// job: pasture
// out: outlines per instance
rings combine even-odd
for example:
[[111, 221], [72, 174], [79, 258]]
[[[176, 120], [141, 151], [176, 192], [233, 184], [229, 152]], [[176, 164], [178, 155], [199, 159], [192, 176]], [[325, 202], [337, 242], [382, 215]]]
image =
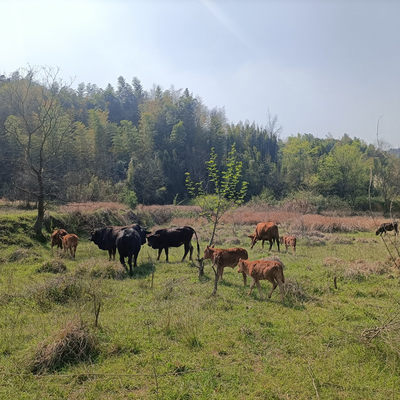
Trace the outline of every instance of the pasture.
[[[13, 210], [0, 217], [0, 398], [9, 399], [374, 399], [400, 399], [400, 309], [399, 272], [394, 266], [381, 238], [375, 236], [373, 223], [369, 217], [333, 218], [331, 228], [318, 216], [280, 215], [280, 233], [295, 234], [297, 238], [296, 254], [281, 247], [280, 258], [284, 264], [286, 295], [282, 305], [278, 288], [269, 300], [260, 300], [257, 289], [248, 297], [250, 278], [246, 288], [237, 269], [226, 268], [216, 296], [212, 296], [214, 276], [209, 259], [205, 264], [205, 277], [199, 280], [197, 268], [189, 261], [181, 263], [183, 247], [170, 249], [170, 262], [156, 261], [157, 252], [146, 245], [141, 250], [133, 277], [129, 278], [117, 261], [109, 262], [107, 252], [98, 249], [83, 232], [78, 232], [80, 239], [75, 259], [51, 250], [50, 241], [38, 244], [25, 234], [33, 213]], [[240, 246], [247, 249], [250, 261], [278, 253], [275, 244], [270, 252], [258, 242], [251, 251], [249, 235], [254, 229], [255, 223], [269, 217], [260, 211], [243, 208], [225, 218], [217, 230], [216, 247]], [[80, 362], [62, 362], [40, 369], [40, 362], [48, 355], [37, 350], [46, 343], [49, 352], [55, 342], [65, 340], [70, 326], [83, 327], [90, 340], [80, 342], [83, 357]], [[194, 218], [192, 212], [178, 214], [166, 221], [161, 217], [157, 227], [190, 224], [199, 233], [203, 253], [211, 227], [203, 220]], [[388, 234], [387, 242], [393, 254], [397, 255], [394, 234]], [[265, 298], [272, 285], [268, 281], [260, 281]], [[140, 210], [148, 219], [153, 210]], [[84, 345], [91, 346], [85, 354]]]

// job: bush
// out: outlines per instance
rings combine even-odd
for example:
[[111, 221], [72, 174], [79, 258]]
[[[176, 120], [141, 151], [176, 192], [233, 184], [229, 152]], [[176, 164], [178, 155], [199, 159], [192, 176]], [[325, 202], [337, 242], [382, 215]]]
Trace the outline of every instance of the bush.
[[118, 263], [108, 263], [104, 265], [96, 265], [91, 268], [89, 274], [91, 277], [100, 278], [120, 280], [127, 278], [127, 273], [123, 266]]
[[32, 296], [39, 306], [43, 308], [47, 308], [51, 306], [51, 303], [64, 304], [71, 300], [75, 300], [81, 298], [84, 293], [84, 286], [82, 281], [79, 277], [70, 275], [65, 275], [48, 280], [32, 289]]
[[59, 260], [51, 260], [42, 264], [42, 266], [37, 269], [37, 272], [42, 273], [42, 272], [57, 273], [64, 273], [67, 269], [66, 265], [61, 261]]
[[86, 326], [82, 321], [70, 321], [47, 343], [40, 344], [29, 366], [32, 373], [37, 374], [59, 370], [65, 366], [75, 364], [82, 361], [92, 360], [98, 354], [97, 344], [95, 338], [90, 332]]

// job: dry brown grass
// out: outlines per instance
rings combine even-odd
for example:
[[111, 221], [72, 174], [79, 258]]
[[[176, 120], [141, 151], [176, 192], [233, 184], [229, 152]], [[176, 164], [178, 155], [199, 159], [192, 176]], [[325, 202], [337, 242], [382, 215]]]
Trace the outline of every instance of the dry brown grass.
[[339, 258], [333, 257], [328, 257], [323, 260], [323, 265], [339, 272], [343, 278], [357, 280], [362, 280], [366, 279], [370, 275], [376, 274], [380, 275], [388, 273], [393, 270], [393, 262], [389, 259], [381, 261], [368, 261], [363, 259], [359, 259], [351, 261], [346, 261]]
[[69, 321], [64, 328], [59, 331], [48, 342], [44, 342], [40, 344], [29, 366], [31, 371], [36, 374], [40, 374], [46, 372], [56, 371], [67, 365], [75, 364], [79, 362], [91, 360], [97, 353], [97, 346], [95, 338], [89, 331], [85, 324], [81, 321]]
[[116, 202], [84, 202], [80, 203], [69, 203], [65, 205], [59, 207], [59, 211], [62, 213], [70, 213], [74, 212], [87, 213], [91, 213], [101, 209], [106, 209], [115, 211], [120, 210], [128, 211], [130, 209], [126, 205]]
[[233, 223], [240, 225], [255, 225], [260, 222], [269, 221], [275, 222], [284, 229], [299, 232], [304, 232], [317, 231], [326, 233], [339, 232], [375, 231], [377, 226], [385, 220], [382, 218], [377, 218], [374, 220], [368, 216], [340, 216], [313, 214], [304, 214], [293, 211], [270, 209], [266, 210], [259, 207], [244, 206], [227, 213], [222, 217], [222, 222]]

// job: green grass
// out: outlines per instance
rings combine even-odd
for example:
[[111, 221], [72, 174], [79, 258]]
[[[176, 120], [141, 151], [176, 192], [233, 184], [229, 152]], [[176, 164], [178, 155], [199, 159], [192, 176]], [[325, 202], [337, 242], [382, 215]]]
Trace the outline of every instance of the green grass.
[[[214, 278], [210, 265], [206, 264], [206, 276], [199, 282], [196, 269], [188, 262], [180, 263], [184, 248], [170, 249], [170, 263], [155, 262], [157, 252], [144, 245], [139, 256], [139, 266], [133, 278], [112, 279], [112, 274], [100, 274], [98, 269], [112, 270], [113, 263], [107, 261], [109, 255], [83, 239], [79, 244], [75, 260], [63, 256], [68, 271], [64, 274], [38, 273], [37, 269], [57, 255], [55, 249], [52, 256], [49, 244], [34, 244], [17, 261], [11, 256], [22, 246], [11, 244], [0, 246], [0, 345], [0, 398], [11, 399], [307, 399], [319, 397], [323, 399], [384, 399], [400, 397], [400, 365], [398, 355], [399, 343], [390, 343], [379, 336], [368, 343], [360, 337], [364, 329], [382, 325], [386, 318], [399, 310], [400, 296], [398, 274], [389, 268], [384, 274], [349, 275], [346, 271], [354, 260], [365, 260], [371, 263], [387, 259], [386, 250], [381, 242], [368, 233], [358, 234], [337, 234], [316, 245], [304, 238], [298, 240], [297, 255], [281, 253], [286, 281], [297, 284], [304, 297], [289, 296], [282, 305], [277, 288], [270, 300], [260, 300], [257, 289], [250, 297], [237, 270], [226, 269], [216, 297], [211, 296]], [[34, 375], [29, 372], [28, 366], [39, 344], [49, 339], [69, 321], [79, 317], [90, 326], [98, 341], [99, 353], [93, 361], [69, 365], [56, 372], [45, 375]], [[71, 276], [84, 287], [83, 294], [73, 296], [62, 302], [49, 301], [44, 307], [34, 294], [47, 282], [62, 275]], [[250, 251], [245, 226], [235, 232], [253, 260], [268, 255], [268, 245], [262, 252], [260, 242]], [[93, 292], [102, 300], [99, 327], [95, 328], [92, 299]], [[228, 226], [219, 231], [219, 240], [232, 235]], [[325, 265], [324, 261], [328, 256], [340, 260], [338, 265]], [[265, 297], [271, 284], [263, 280], [261, 284]], [[337, 275], [338, 290], [333, 288], [333, 278]]]

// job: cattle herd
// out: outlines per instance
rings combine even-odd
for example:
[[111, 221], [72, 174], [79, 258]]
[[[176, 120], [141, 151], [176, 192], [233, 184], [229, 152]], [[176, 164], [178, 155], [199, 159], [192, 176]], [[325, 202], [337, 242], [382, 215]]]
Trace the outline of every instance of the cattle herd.
[[[200, 247], [196, 231], [191, 227], [187, 226], [156, 230], [153, 234], [138, 224], [134, 224], [126, 226], [111, 226], [98, 229], [91, 232], [90, 241], [94, 242], [101, 250], [108, 250], [109, 260], [115, 259], [116, 250], [118, 249], [121, 264], [126, 268], [125, 257], [129, 266], [129, 274], [133, 275], [132, 261], [135, 268], [137, 264], [137, 258], [141, 248], [147, 241], [150, 247], [158, 250], [157, 260], [159, 260], [163, 249], [168, 263], [168, 247], [178, 247], [184, 245], [183, 262], [189, 252], [189, 259], [192, 260], [193, 248], [191, 241], [194, 234], [196, 238], [198, 258], [200, 261]], [[207, 246], [204, 252], [203, 259], [210, 259], [216, 274], [216, 283], [223, 278], [223, 272], [225, 267], [235, 268], [238, 264], [238, 273], [242, 273], [244, 285], [246, 286], [246, 277], [250, 276], [252, 280], [249, 295], [256, 284], [262, 298], [259, 280], [269, 280], [273, 286], [268, 296], [270, 298], [275, 288], [279, 286], [281, 297], [283, 301], [283, 285], [285, 281], [283, 271], [283, 263], [277, 258], [264, 259], [249, 261], [246, 249], [237, 247], [224, 249]], [[269, 250], [275, 242], [280, 253], [280, 244], [285, 245], [287, 253], [289, 247], [291, 247], [294, 255], [296, 251], [296, 236], [280, 236], [277, 224], [273, 222], [262, 222], [257, 224], [255, 232], [248, 236], [251, 240], [251, 250], [258, 241], [262, 241], [262, 249], [266, 240], [270, 243]], [[51, 236], [51, 249], [55, 246], [75, 258], [76, 249], [78, 244], [78, 235], [70, 234], [65, 229], [56, 229]], [[393, 230], [398, 234], [398, 226], [397, 222], [382, 223], [375, 234], [381, 235]]]

